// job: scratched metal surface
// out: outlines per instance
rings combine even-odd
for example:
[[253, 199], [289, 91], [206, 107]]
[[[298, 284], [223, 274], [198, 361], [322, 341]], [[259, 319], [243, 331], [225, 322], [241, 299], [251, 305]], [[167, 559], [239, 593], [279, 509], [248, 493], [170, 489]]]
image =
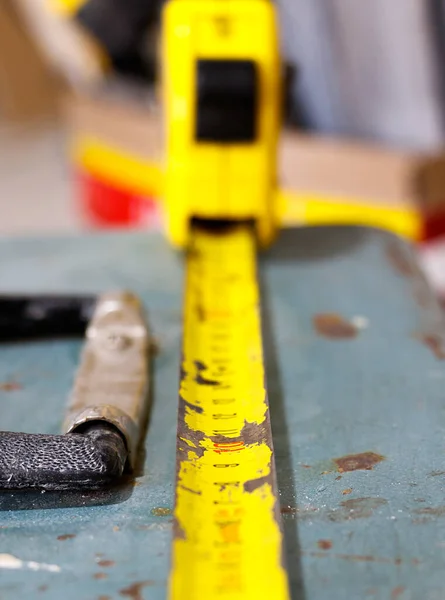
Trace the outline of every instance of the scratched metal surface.
[[[282, 509], [294, 600], [387, 600], [445, 599], [445, 502], [444, 491], [445, 467], [445, 329], [440, 309], [427, 288], [407, 246], [387, 234], [372, 230], [349, 228], [287, 232], [262, 261], [261, 268], [267, 370]], [[0, 241], [0, 291], [96, 291], [125, 286], [141, 294], [149, 311], [151, 325], [160, 349], [154, 362], [153, 406], [145, 447], [145, 463], [133, 484], [106, 495], [61, 496], [48, 494], [0, 496], [0, 599], [25, 598], [105, 600], [109, 599], [162, 600], [166, 595], [173, 500], [178, 362], [180, 348], [182, 262], [156, 234], [110, 234], [83, 238]], [[0, 352], [0, 409], [2, 429], [57, 433], [79, 353], [79, 341], [65, 341], [1, 347]]]

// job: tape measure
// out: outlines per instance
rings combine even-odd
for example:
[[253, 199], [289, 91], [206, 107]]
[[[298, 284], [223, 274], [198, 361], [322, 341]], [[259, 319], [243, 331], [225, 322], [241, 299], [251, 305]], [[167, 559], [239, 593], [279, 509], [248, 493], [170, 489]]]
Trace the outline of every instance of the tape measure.
[[289, 595], [283, 548], [270, 421], [263, 360], [259, 298], [255, 259], [257, 242], [265, 246], [272, 241], [278, 227], [277, 212], [273, 202], [276, 190], [277, 146], [280, 123], [281, 83], [277, 21], [273, 4], [267, 0], [239, 0], [230, 3], [217, 0], [169, 0], [163, 10], [163, 68], [167, 151], [164, 190], [168, 237], [173, 244], [183, 247], [187, 253], [182, 371], [179, 394], [175, 520], [169, 600], [258, 600], [265, 598], [288, 600]]
[[283, 544], [263, 358], [259, 298], [256, 269], [256, 243], [252, 229], [247, 225], [231, 225], [218, 233], [193, 227], [191, 247], [188, 251], [184, 314], [183, 354], [179, 398], [175, 524], [170, 585], [170, 600], [256, 599], [286, 600], [290, 597], [283, 557]]

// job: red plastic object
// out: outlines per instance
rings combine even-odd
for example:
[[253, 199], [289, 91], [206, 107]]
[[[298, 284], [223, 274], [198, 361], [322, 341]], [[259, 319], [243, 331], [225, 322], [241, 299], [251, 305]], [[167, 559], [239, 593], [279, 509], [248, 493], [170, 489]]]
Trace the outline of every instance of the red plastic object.
[[426, 241], [436, 239], [445, 235], [445, 212], [439, 213], [429, 216], [425, 216], [424, 221], [423, 241]]
[[123, 189], [101, 180], [88, 173], [78, 171], [75, 176], [76, 182], [76, 195], [79, 200], [79, 207], [83, 217], [89, 226], [100, 229], [107, 228], [121, 228], [142, 226], [152, 228], [158, 228], [160, 224], [160, 214], [159, 207], [154, 199], [144, 197]]

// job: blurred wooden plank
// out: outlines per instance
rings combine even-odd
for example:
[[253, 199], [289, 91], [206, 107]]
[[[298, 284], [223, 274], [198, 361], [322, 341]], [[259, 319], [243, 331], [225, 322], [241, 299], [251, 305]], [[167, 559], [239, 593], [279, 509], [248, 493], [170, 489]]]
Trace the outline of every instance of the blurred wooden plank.
[[14, 8], [8, 0], [3, 0], [0, 7], [0, 115], [10, 120], [26, 120], [54, 116], [57, 112], [57, 98], [60, 85], [55, 76], [49, 69]]

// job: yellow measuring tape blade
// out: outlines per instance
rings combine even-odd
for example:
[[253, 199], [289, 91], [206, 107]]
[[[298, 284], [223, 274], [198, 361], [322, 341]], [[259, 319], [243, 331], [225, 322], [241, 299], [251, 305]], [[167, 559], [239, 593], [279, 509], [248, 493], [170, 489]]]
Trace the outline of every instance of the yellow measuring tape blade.
[[269, 415], [263, 360], [259, 299], [256, 268], [256, 249], [254, 237], [248, 226], [238, 225], [219, 233], [195, 229], [192, 246], [187, 257], [183, 349], [179, 407], [175, 522], [169, 600], [234, 600], [289, 599], [287, 576], [283, 563], [283, 546]]

